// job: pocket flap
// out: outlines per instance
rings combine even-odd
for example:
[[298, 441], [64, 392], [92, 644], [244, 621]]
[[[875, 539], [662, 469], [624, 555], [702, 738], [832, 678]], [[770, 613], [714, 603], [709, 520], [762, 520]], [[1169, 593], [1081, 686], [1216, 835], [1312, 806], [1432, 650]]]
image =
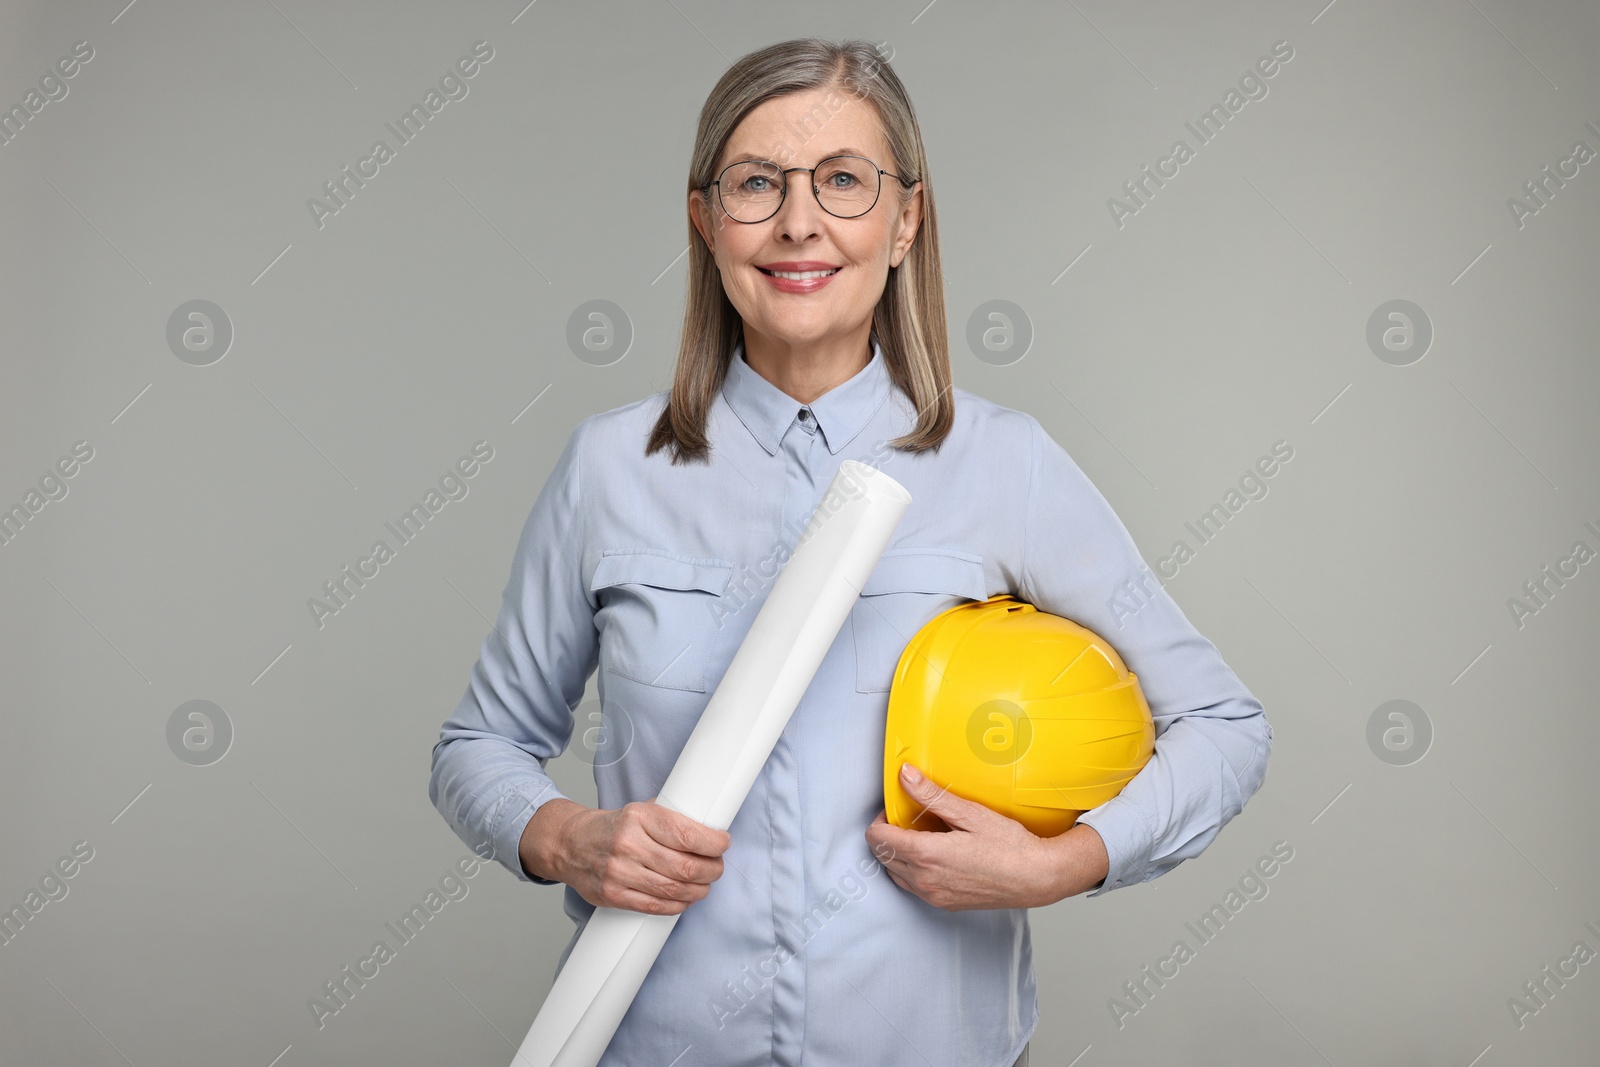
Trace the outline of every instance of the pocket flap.
[[861, 596], [872, 596], [879, 593], [945, 593], [973, 600], [987, 600], [989, 595], [984, 591], [983, 560], [963, 552], [923, 549], [892, 549], [884, 554], [861, 588]]
[[642, 550], [602, 554], [589, 584], [590, 592], [613, 585], [638, 584], [674, 590], [699, 590], [720, 595], [730, 580], [734, 568], [731, 562], [706, 559], [688, 560], [662, 553]]

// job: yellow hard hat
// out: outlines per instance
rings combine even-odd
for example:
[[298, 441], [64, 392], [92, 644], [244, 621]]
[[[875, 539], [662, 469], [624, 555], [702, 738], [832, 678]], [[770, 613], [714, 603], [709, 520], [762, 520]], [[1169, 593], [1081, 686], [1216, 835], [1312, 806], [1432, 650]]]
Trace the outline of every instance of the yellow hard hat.
[[916, 632], [898, 661], [889, 692], [884, 759], [885, 815], [894, 826], [941, 831], [949, 826], [910, 797], [899, 784], [899, 766], [908, 761], [949, 792], [1017, 820], [1038, 836], [1054, 837], [1072, 826], [1080, 814], [1115, 796], [1146, 765], [1156, 746], [1153, 718], [1137, 679], [1108, 642], [1084, 627], [1004, 594], [947, 609]]

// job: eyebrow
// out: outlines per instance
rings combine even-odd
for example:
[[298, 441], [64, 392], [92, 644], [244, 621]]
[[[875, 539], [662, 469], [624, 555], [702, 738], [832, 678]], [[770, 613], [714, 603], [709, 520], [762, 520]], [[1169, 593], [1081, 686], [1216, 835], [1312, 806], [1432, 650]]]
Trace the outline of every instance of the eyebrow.
[[[866, 152], [850, 147], [841, 147], [833, 150], [826, 155], [820, 156], [818, 160], [840, 155], [854, 155], [866, 158], [871, 158]], [[730, 162], [738, 162], [752, 159], [773, 162], [769, 158], [749, 152], [743, 153], [730, 153]]]

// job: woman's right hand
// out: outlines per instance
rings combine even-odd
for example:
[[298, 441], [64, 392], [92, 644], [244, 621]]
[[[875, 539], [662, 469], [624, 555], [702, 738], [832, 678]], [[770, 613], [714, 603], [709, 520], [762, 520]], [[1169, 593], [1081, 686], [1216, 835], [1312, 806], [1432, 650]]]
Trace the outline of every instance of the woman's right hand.
[[[547, 875], [572, 886], [586, 900], [593, 905], [664, 915], [678, 914], [708, 894], [710, 885], [724, 873], [722, 855], [732, 842], [727, 831], [713, 829], [653, 801], [649, 802], [631, 802], [618, 809], [592, 809], [568, 800], [569, 810], [553, 812], [559, 820], [552, 829], [549, 866], [556, 873]], [[545, 810], [568, 799], [559, 797], [542, 806], [533, 819], [545, 814]]]

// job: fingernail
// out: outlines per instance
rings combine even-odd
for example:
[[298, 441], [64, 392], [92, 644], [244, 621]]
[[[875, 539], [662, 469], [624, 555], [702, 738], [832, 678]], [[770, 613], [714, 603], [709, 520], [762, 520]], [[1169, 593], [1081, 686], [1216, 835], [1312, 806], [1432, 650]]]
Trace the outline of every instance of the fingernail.
[[922, 775], [914, 766], [909, 763], [902, 763], [901, 772], [903, 778], [908, 782], [912, 784], [920, 784], [923, 780]]

